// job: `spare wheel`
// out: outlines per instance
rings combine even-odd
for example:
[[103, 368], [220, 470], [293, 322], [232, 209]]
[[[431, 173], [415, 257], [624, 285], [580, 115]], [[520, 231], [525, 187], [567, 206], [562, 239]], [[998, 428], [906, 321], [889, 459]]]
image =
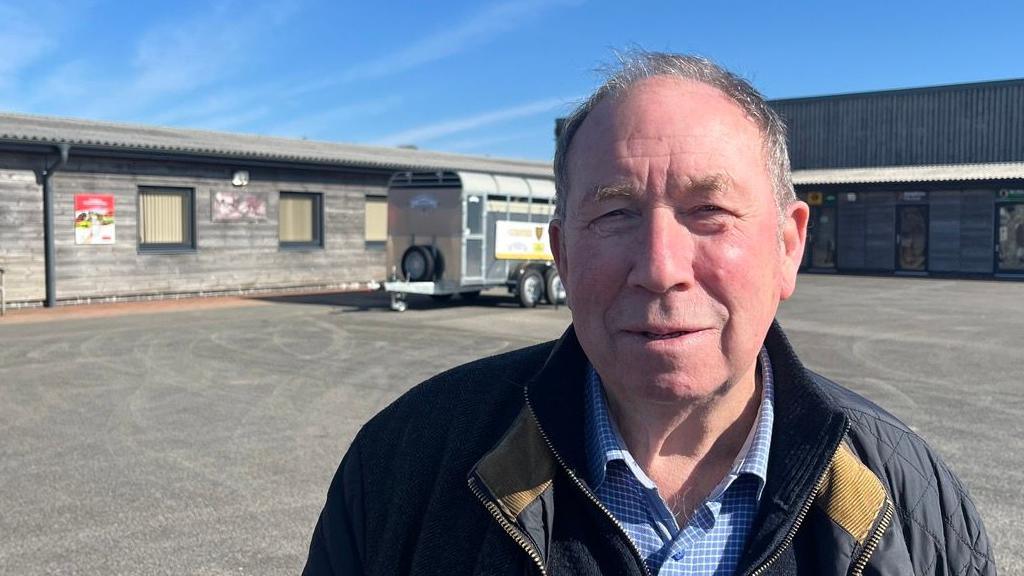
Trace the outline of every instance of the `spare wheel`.
[[407, 281], [415, 282], [424, 281], [432, 281], [434, 278], [434, 271], [435, 261], [431, 248], [420, 245], [416, 245], [408, 248], [402, 256], [401, 264], [402, 272]]

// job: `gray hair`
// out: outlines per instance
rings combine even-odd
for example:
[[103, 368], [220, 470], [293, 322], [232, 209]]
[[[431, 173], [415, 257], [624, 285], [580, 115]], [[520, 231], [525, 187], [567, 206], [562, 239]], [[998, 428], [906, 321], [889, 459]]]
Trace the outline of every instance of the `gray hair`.
[[779, 115], [769, 107], [763, 96], [747, 81], [707, 59], [696, 56], [632, 50], [618, 55], [618, 65], [605, 71], [606, 81], [568, 116], [557, 139], [554, 166], [556, 190], [556, 218], [565, 217], [569, 184], [568, 155], [573, 139], [590, 112], [607, 97], [624, 94], [641, 81], [659, 76], [668, 76], [697, 82], [717, 89], [733, 101], [758, 127], [762, 135], [762, 144], [781, 222], [784, 209], [796, 199], [792, 183], [786, 138], [785, 124]]

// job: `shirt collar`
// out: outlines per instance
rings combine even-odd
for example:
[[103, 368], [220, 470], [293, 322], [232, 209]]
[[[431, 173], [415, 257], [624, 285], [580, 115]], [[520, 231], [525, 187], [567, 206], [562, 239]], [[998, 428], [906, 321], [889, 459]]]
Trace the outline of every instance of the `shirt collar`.
[[[587, 463], [591, 487], [594, 491], [604, 483], [608, 463], [617, 460], [622, 460], [642, 484], [651, 489], [653, 484], [634, 461], [611, 418], [602, 381], [593, 366], [588, 364], [585, 391], [585, 424]], [[757, 418], [730, 471], [719, 485], [709, 496], [709, 500], [715, 500], [741, 475], [748, 474], [758, 479], [758, 500], [765, 485], [774, 414], [774, 384], [771, 363], [766, 349], [762, 348], [758, 356], [760, 367], [762, 390], [761, 402]]]

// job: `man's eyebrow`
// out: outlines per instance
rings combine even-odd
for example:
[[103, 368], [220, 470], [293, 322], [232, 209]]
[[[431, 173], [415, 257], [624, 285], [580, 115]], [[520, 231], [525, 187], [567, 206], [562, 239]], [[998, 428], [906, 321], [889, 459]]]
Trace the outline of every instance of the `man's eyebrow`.
[[[685, 180], [683, 187], [692, 192], [708, 195], [724, 192], [732, 187], [733, 180], [727, 173], [715, 173], [705, 176]], [[634, 184], [626, 182], [608, 184], [602, 184], [595, 186], [592, 192], [592, 196], [596, 201], [600, 201], [618, 198], [631, 198], [638, 195], [638, 189]]]
[[690, 180], [686, 187], [695, 192], [707, 194], [711, 194], [723, 192], [732, 187], [732, 179], [728, 174], [722, 173], [713, 174]]
[[636, 193], [636, 188], [633, 184], [625, 183], [615, 183], [596, 186], [593, 192], [594, 200], [601, 201], [616, 198], [626, 198], [633, 197]]

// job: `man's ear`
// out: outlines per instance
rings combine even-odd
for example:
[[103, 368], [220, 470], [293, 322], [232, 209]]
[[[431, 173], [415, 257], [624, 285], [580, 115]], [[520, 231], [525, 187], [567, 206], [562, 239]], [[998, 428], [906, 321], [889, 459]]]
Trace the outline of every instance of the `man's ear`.
[[798, 271], [803, 258], [809, 215], [809, 207], [805, 202], [797, 200], [793, 202], [787, 207], [781, 224], [782, 228], [781, 258], [780, 293], [780, 300], [788, 299], [795, 291]]
[[549, 222], [549, 243], [562, 284], [567, 288], [568, 270], [568, 261], [565, 253], [562, 223], [560, 218], [555, 218]]

